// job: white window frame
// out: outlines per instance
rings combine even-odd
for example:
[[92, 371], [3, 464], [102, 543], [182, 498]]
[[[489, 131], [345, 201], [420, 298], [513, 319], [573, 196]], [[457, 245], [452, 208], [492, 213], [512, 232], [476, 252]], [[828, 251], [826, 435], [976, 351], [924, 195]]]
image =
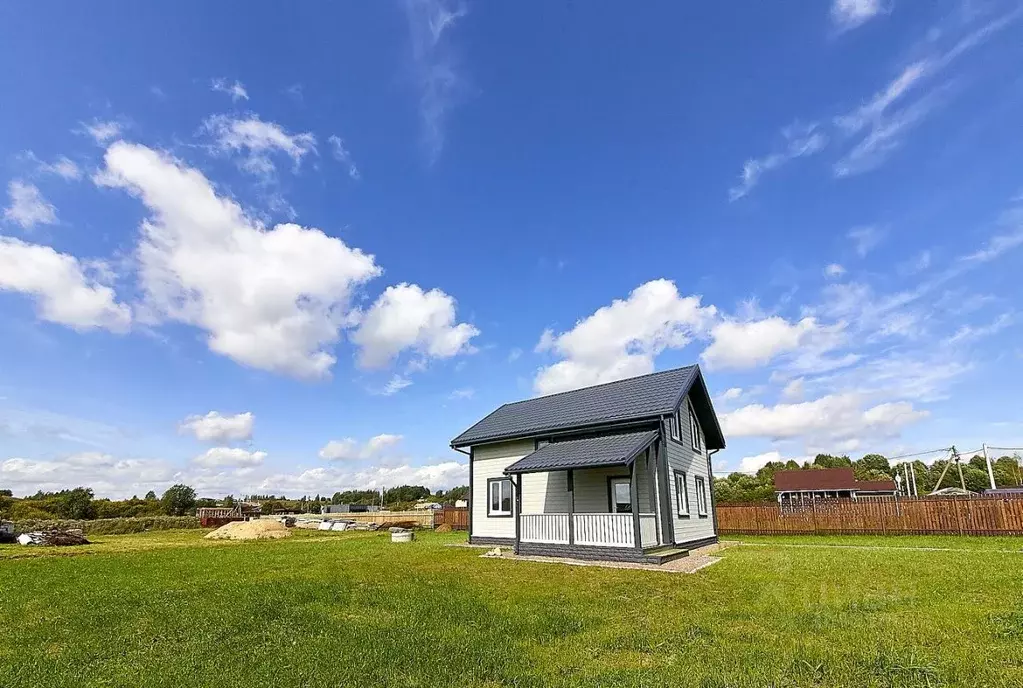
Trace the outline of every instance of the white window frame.
[[695, 481], [697, 496], [698, 516], [708, 516], [708, 506], [707, 483], [706, 479], [701, 476], [695, 476]]
[[676, 441], [681, 441], [680, 436], [680, 426], [678, 422], [677, 414], [673, 414], [668, 420], [669, 428], [669, 432], [672, 439]]
[[692, 436], [691, 441], [692, 449], [697, 452], [703, 452], [702, 432], [697, 417], [691, 403], [688, 407], [690, 422], [691, 434]]
[[689, 504], [687, 476], [686, 472], [675, 470], [674, 475], [676, 494], [676, 514], [681, 517], [687, 517], [690, 515]]
[[[510, 478], [500, 478], [488, 480], [487, 517], [509, 517], [513, 515], [514, 505], [514, 492], [513, 483]], [[504, 486], [507, 486], [507, 495], [509, 499], [509, 510], [504, 510], [499, 507], [504, 502], [505, 492]], [[494, 509], [494, 497], [497, 497], [498, 508]]]

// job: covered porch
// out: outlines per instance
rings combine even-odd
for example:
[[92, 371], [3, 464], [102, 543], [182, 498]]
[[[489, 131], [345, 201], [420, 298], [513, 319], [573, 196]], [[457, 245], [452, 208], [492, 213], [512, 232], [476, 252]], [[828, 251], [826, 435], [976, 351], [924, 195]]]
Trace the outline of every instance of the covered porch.
[[546, 444], [505, 469], [504, 473], [514, 481], [517, 519], [515, 533], [516, 550], [521, 553], [646, 561], [648, 554], [664, 545], [656, 454], [659, 434], [655, 429], [644, 432], [597, 437]]

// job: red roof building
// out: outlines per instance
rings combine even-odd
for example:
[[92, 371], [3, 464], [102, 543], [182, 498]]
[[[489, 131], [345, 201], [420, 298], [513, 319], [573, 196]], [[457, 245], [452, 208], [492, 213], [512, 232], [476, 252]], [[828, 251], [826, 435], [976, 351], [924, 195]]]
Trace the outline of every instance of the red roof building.
[[852, 468], [830, 468], [828, 469], [784, 470], [774, 473], [774, 482], [776, 495], [779, 501], [788, 501], [821, 498], [849, 498], [854, 499], [858, 496], [894, 495], [897, 491], [895, 483], [890, 480], [857, 481]]

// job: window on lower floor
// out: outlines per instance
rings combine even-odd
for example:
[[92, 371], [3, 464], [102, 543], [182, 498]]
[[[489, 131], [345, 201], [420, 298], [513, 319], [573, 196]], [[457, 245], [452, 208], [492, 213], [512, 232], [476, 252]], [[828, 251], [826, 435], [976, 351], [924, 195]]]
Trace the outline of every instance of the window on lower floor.
[[488, 516], [512, 516], [512, 483], [511, 479], [494, 479], [489, 481]]
[[680, 516], [689, 516], [689, 503], [686, 477], [686, 473], [681, 471], [675, 471], [676, 502], [677, 514]]
[[705, 517], [708, 513], [708, 499], [706, 479], [702, 477], [696, 477], [695, 481], [698, 505], [698, 514]]
[[612, 513], [632, 513], [631, 484], [630, 478], [626, 477], [610, 479], [609, 484], [611, 507]]

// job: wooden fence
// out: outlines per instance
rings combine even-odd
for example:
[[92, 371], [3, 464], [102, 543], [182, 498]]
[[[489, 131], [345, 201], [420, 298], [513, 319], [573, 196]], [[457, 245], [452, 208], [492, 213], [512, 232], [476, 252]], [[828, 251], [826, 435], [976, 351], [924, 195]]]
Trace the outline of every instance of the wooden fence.
[[913, 534], [998, 535], [1023, 535], [1023, 499], [999, 496], [968, 498], [871, 498], [855, 500], [820, 500], [803, 505], [781, 506], [777, 503], [749, 505], [718, 505], [717, 512], [719, 534], [723, 535], [822, 534], [871, 534], [890, 535]]
[[450, 525], [453, 530], [468, 530], [469, 524], [469, 512], [468, 508], [460, 507], [445, 507], [434, 512], [434, 526], [446, 525]]
[[430, 510], [414, 510], [410, 511], [386, 511], [364, 512], [342, 512], [326, 514], [299, 514], [294, 517], [301, 521], [340, 520], [348, 520], [363, 523], [376, 523], [380, 524], [412, 522], [421, 527], [428, 528], [432, 526], [434, 521], [434, 513]]

